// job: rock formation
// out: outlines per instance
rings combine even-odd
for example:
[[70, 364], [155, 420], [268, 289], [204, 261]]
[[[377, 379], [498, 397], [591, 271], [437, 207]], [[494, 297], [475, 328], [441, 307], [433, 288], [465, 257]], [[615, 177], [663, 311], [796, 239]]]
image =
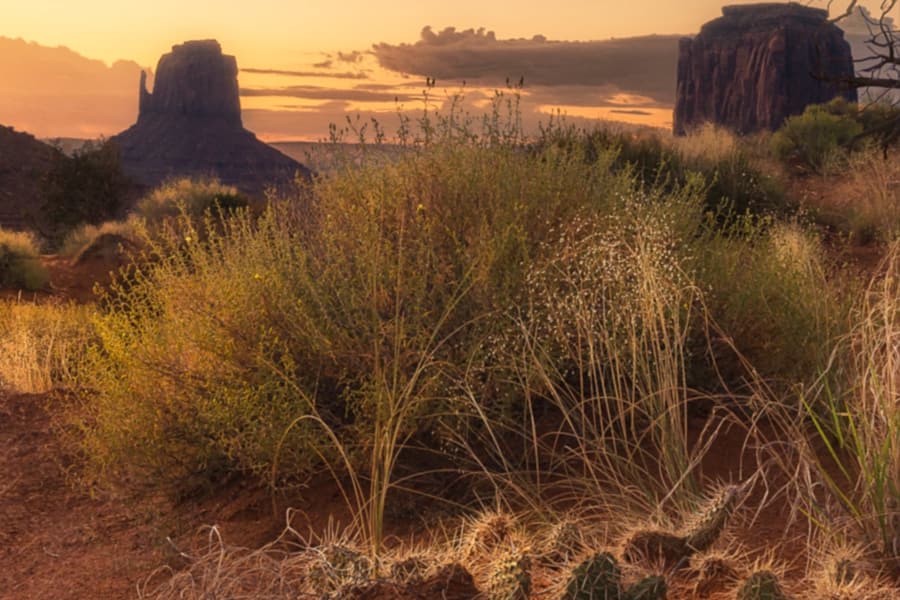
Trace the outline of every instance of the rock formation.
[[223, 54], [216, 40], [201, 40], [173, 46], [171, 53], [162, 56], [157, 65], [153, 93], [146, 91], [146, 72], [140, 78], [138, 120], [133, 126], [113, 138], [119, 145], [125, 173], [144, 186], [155, 186], [170, 177], [189, 176], [212, 176], [247, 193], [259, 195], [268, 185], [278, 185], [292, 180], [296, 174], [309, 178], [310, 172], [304, 166], [257, 139], [253, 133], [243, 128], [239, 102], [236, 58]]
[[851, 50], [841, 30], [827, 20], [828, 12], [791, 3], [758, 4], [727, 6], [722, 9], [723, 16], [705, 24], [697, 36], [680, 40], [679, 52], [674, 132], [680, 135], [707, 121], [728, 127], [741, 134], [779, 128], [787, 117], [801, 113], [807, 105], [826, 102], [839, 95], [856, 102], [856, 91], [842, 86], [839, 81], [854, 74]]

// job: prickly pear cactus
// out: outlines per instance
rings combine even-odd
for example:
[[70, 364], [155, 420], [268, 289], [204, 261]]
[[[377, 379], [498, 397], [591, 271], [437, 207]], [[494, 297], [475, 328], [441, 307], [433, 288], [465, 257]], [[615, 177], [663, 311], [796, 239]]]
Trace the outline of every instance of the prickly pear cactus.
[[531, 561], [527, 555], [517, 552], [510, 552], [502, 557], [495, 565], [488, 584], [489, 599], [494, 600], [529, 600], [531, 592]]
[[663, 576], [650, 576], [641, 580], [626, 590], [622, 596], [622, 600], [665, 600], [667, 593], [667, 585]]
[[579, 564], [571, 573], [562, 600], [622, 600], [621, 573], [619, 567], [614, 557], [610, 553], [602, 552], [594, 555]]
[[700, 552], [706, 550], [719, 538], [736, 506], [740, 489], [740, 486], [732, 485], [722, 489], [718, 495], [711, 500], [691, 526], [685, 536], [686, 545], [693, 552]]
[[747, 578], [739, 590], [738, 589], [737, 600], [787, 600], [787, 596], [782, 589], [775, 574], [770, 571], [757, 571]]

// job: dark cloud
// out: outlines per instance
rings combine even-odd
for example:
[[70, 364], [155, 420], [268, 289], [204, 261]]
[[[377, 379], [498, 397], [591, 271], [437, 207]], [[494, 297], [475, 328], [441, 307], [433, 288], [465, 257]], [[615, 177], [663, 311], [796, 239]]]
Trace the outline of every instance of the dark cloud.
[[630, 115], [645, 116], [650, 116], [654, 113], [637, 109], [613, 109], [609, 111], [610, 113]]
[[393, 71], [435, 78], [439, 81], [477, 81], [483, 85], [498, 85], [507, 80], [517, 81], [523, 76], [526, 88], [533, 86], [604, 86], [608, 89], [652, 98], [656, 103], [670, 105], [674, 102], [678, 36], [650, 36], [594, 41], [550, 41], [540, 35], [529, 39], [497, 39], [494, 32], [482, 29], [461, 31], [448, 27], [437, 33], [425, 26], [417, 43], [395, 45], [384, 43], [373, 45], [373, 53], [381, 66]]
[[314, 68], [324, 69], [328, 69], [332, 67], [333, 63], [333, 61], [329, 59], [327, 59], [321, 62], [315, 63], [313, 65]]
[[253, 68], [241, 68], [242, 72], [257, 74], [278, 75], [297, 77], [324, 77], [340, 79], [362, 80], [369, 79], [369, 75], [361, 72], [327, 72], [305, 71]]
[[336, 89], [313, 86], [290, 86], [281, 88], [245, 88], [240, 91], [241, 96], [248, 97], [284, 97], [302, 99], [339, 101], [354, 102], [402, 102], [411, 100], [415, 96], [387, 91], [375, 91], [363, 89]]
[[349, 63], [360, 63], [363, 59], [364, 55], [361, 51], [343, 52], [338, 51], [336, 57], [338, 61]]

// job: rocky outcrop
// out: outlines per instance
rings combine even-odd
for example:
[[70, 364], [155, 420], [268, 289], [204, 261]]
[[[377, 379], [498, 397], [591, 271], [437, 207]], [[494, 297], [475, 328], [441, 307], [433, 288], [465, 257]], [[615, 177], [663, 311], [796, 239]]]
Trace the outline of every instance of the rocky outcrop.
[[272, 184], [276, 186], [293, 180], [294, 176], [310, 177], [309, 169], [259, 140], [242, 126], [235, 57], [223, 55], [219, 43], [214, 40], [201, 40], [173, 46], [171, 53], [162, 56], [157, 66], [153, 92], [146, 90], [146, 72], [140, 78], [138, 120], [132, 127], [112, 138], [120, 146], [123, 168], [128, 175], [146, 187], [156, 186], [167, 178], [186, 176], [212, 176], [247, 193], [259, 194]]
[[725, 126], [743, 134], [761, 130], [776, 130], [788, 116], [799, 114], [810, 104], [826, 102], [839, 95], [856, 102], [856, 90], [844, 87], [840, 81], [853, 75], [854, 70], [851, 50], [841, 30], [827, 20], [828, 12], [792, 3], [767, 3], [723, 7], [723, 16], [704, 25], [697, 36], [680, 40], [679, 51], [674, 132], [680, 135], [699, 125], [709, 122]]

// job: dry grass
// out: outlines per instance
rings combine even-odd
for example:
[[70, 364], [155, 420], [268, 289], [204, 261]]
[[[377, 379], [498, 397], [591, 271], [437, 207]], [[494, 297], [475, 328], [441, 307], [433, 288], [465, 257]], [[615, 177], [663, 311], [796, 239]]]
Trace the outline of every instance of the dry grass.
[[125, 221], [111, 221], [96, 225], [86, 224], [72, 231], [65, 237], [59, 250], [59, 254], [71, 258], [75, 258], [87, 247], [103, 234], [110, 234], [130, 240], [137, 240], [140, 235], [141, 227], [133, 218]]
[[0, 306], [0, 385], [23, 393], [42, 393], [58, 387], [72, 383], [75, 377], [75, 366], [94, 335], [90, 319], [93, 308], [68, 304], [37, 304], [18, 301], [1, 301]]
[[674, 137], [671, 140], [672, 147], [688, 162], [694, 164], [705, 162], [717, 162], [728, 159], [740, 148], [737, 137], [729, 130], [710, 124], [705, 125], [693, 131], [688, 136]]
[[36, 237], [30, 233], [9, 231], [0, 229], [0, 287], [13, 287], [30, 290], [37, 290], [43, 288], [48, 280], [47, 271], [39, 261], [40, 245]]

